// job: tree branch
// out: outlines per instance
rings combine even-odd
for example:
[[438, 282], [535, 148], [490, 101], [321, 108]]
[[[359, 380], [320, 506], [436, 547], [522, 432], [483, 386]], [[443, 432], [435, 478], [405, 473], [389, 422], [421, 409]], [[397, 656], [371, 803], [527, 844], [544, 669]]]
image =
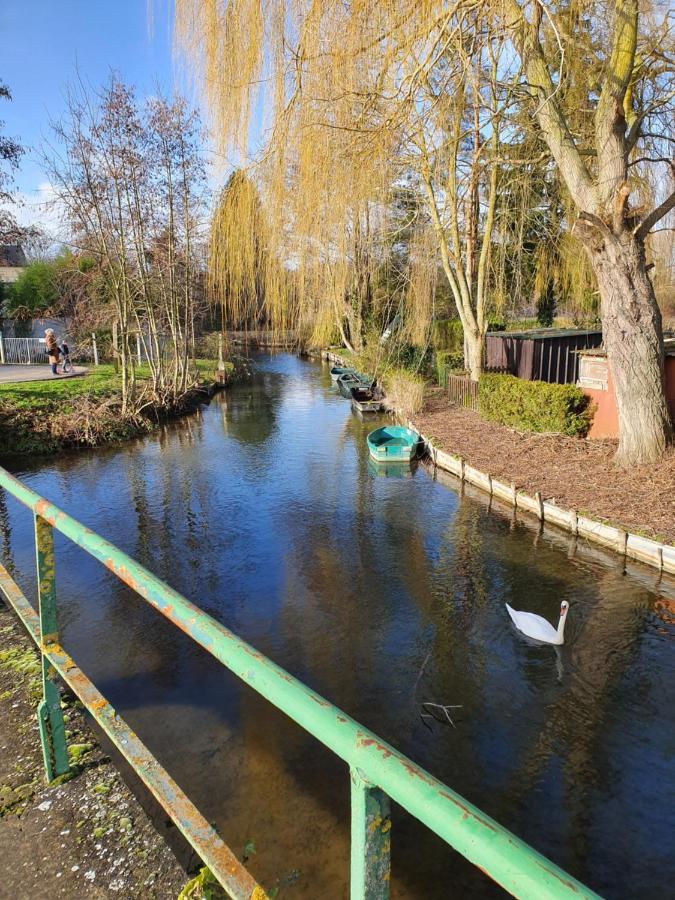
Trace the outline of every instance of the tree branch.
[[637, 43], [638, 17], [638, 0], [616, 0], [611, 53], [595, 115], [595, 140], [598, 157], [598, 168], [597, 179], [602, 207], [608, 206], [626, 179], [628, 152], [624, 103], [633, 73]]
[[639, 240], [644, 240], [654, 225], [670, 212], [669, 211], [675, 207], [675, 190], [664, 201], [642, 220], [634, 230], [635, 237]]
[[539, 103], [536, 115], [545, 140], [553, 155], [575, 203], [580, 210], [595, 203], [595, 190], [588, 170], [576, 145], [560, 103], [555, 95], [555, 90], [537, 31], [526, 19], [518, 0], [505, 0], [505, 6], [510, 15], [510, 21], [505, 23], [515, 31], [515, 44], [522, 61], [530, 93]]

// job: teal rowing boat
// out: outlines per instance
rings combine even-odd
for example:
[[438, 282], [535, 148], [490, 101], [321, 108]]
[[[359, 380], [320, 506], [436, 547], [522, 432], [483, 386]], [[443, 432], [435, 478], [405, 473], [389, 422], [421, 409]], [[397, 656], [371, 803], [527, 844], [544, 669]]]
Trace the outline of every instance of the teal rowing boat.
[[367, 438], [367, 442], [370, 455], [373, 459], [379, 462], [409, 462], [415, 453], [419, 439], [418, 434], [407, 427], [395, 425], [389, 425], [372, 431]]

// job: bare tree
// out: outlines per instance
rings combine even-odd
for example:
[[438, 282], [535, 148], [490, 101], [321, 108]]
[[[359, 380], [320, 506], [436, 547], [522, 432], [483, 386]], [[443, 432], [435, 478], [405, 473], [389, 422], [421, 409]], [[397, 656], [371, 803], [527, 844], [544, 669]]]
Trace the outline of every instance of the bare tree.
[[[19, 165], [24, 149], [18, 141], [0, 132], [0, 243], [4, 244], [18, 242], [35, 231], [24, 228], [18, 224], [10, 206], [16, 203], [13, 176]], [[0, 81], [0, 99], [11, 100], [11, 93], [8, 87]], [[4, 126], [4, 122], [0, 120], [0, 129]]]
[[188, 362], [194, 342], [195, 286], [199, 278], [194, 266], [194, 236], [199, 220], [204, 175], [197, 138], [198, 120], [182, 100], [153, 99], [140, 106], [132, 90], [114, 77], [98, 98], [92, 99], [83, 89], [70, 93], [67, 117], [53, 126], [64, 153], [52, 153], [47, 162], [58, 200], [67, 213], [76, 245], [92, 255], [103, 278], [103, 301], [112, 305], [113, 349], [121, 369], [123, 408], [137, 405], [136, 348], [140, 344], [150, 373], [151, 402], [172, 406], [191, 384]]

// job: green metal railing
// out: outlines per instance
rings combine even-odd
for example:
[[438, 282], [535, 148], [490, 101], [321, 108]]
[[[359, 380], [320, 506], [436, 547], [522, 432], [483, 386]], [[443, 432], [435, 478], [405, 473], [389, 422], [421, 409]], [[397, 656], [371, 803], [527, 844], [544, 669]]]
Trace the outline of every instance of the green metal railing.
[[42, 656], [43, 697], [38, 712], [47, 780], [68, 771], [68, 754], [56, 677], [61, 676], [117, 747], [231, 897], [260, 899], [268, 896], [144, 745], [59, 644], [54, 573], [53, 528], [82, 548], [246, 683], [344, 760], [351, 770], [351, 898], [385, 898], [389, 896], [391, 823], [389, 802], [390, 797], [514, 896], [533, 898], [597, 897], [592, 892], [463, 798], [274, 663], [141, 566], [123, 552], [37, 494], [0, 467], [0, 486], [34, 512], [39, 610], [35, 611], [4, 567], [0, 564], [0, 588], [37, 644]]

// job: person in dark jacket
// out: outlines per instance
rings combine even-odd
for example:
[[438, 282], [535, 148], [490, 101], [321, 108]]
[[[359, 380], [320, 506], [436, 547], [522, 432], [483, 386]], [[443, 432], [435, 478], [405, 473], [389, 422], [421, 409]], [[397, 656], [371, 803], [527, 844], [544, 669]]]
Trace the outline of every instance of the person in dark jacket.
[[73, 368], [70, 358], [70, 352], [69, 347], [66, 341], [63, 338], [60, 347], [60, 351], [63, 358], [62, 373], [65, 374], [70, 368], [71, 372]]
[[53, 375], [59, 375], [58, 367], [60, 351], [53, 329], [46, 329], [45, 334], [46, 350]]

